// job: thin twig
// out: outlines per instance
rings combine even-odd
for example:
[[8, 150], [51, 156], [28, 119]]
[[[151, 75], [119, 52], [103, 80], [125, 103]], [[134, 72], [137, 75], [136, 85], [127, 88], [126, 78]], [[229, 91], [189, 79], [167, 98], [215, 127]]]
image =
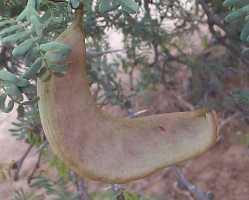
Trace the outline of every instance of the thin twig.
[[128, 117], [131, 118], [136, 118], [143, 114], [144, 114], [149, 111], [145, 109], [143, 110], [141, 110], [136, 112], [128, 111]]
[[13, 164], [13, 169], [14, 169], [16, 170], [14, 176], [14, 181], [17, 181], [19, 178], [19, 174], [23, 164], [28, 155], [32, 149], [33, 145], [30, 145], [27, 149], [24, 154], [20, 159], [21, 160], [16, 161], [14, 165]]
[[70, 172], [71, 176], [73, 177], [74, 181], [73, 181], [77, 189], [77, 191], [79, 195], [80, 200], [91, 200], [91, 198], [87, 191], [87, 188], [86, 188], [84, 179], [78, 176], [75, 172], [71, 171]]
[[202, 191], [196, 186], [190, 183], [186, 178], [180, 169], [175, 166], [171, 167], [171, 168], [175, 173], [176, 174], [178, 183], [185, 189], [189, 191], [192, 195], [193, 194], [196, 199], [201, 200], [213, 200], [213, 196], [212, 193], [208, 192], [204, 192]]
[[218, 127], [218, 131], [219, 133], [221, 129], [226, 125], [237, 118], [241, 116], [241, 114], [237, 112], [232, 115], [221, 121], [221, 122]]
[[202, 0], [197, 0], [197, 4], [198, 2], [202, 7], [208, 18], [209, 22], [214, 24], [218, 26], [222, 29], [224, 30], [225, 28], [224, 20], [217, 15], [211, 10], [210, 9], [208, 5], [208, 1]]
[[193, 111], [195, 109], [194, 105], [189, 102], [185, 100], [184, 99], [183, 97], [175, 93], [172, 93], [175, 98], [177, 99], [180, 104], [181, 105], [188, 110]]
[[85, 185], [85, 182], [83, 178], [79, 178], [78, 182], [78, 186], [77, 189], [79, 193], [80, 197], [81, 200], [91, 200], [91, 199], [87, 191], [87, 189]]
[[125, 200], [125, 195], [124, 197], [123, 188], [118, 184], [113, 184], [111, 188], [113, 193], [112, 199], [115, 200]]
[[126, 50], [124, 49], [118, 49], [103, 51], [99, 52], [95, 50], [89, 49], [87, 49], [86, 52], [87, 57], [90, 58], [96, 57], [100, 57], [104, 55], [113, 53], [122, 52]]
[[40, 145], [36, 150], [34, 154], [38, 154], [44, 150], [44, 149], [48, 147], [49, 144], [48, 141], [46, 141]]
[[27, 182], [28, 182], [29, 185], [34, 177], [35, 172], [40, 168], [40, 165], [42, 153], [40, 152], [38, 156], [37, 162], [36, 162], [34, 167], [31, 173], [28, 178]]
[[[237, 39], [232, 37], [226, 29], [225, 26], [224, 20], [217, 15], [210, 9], [208, 5], [208, 1], [202, 0], [198, 0], [197, 3], [199, 3], [207, 16], [207, 21], [209, 29], [209, 30], [214, 37], [216, 38], [219, 43], [225, 47], [231, 52], [237, 56], [244, 64], [248, 65], [249, 63], [248, 59], [247, 59], [242, 56], [241, 55], [241, 50], [234, 47], [234, 45], [227, 42], [226, 39], [228, 38], [235, 39]], [[221, 36], [219, 32], [215, 30], [214, 26], [216, 25], [217, 26], [225, 32], [226, 34], [225, 36]]]

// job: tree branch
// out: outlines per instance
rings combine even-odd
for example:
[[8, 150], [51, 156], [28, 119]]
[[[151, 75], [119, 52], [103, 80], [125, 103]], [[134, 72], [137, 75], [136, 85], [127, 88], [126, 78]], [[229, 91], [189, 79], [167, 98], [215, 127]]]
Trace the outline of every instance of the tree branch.
[[91, 49], [87, 49], [86, 52], [87, 57], [89, 58], [96, 57], [100, 57], [104, 55], [113, 53], [122, 52], [126, 50], [124, 49], [118, 49], [103, 51], [99, 52]]
[[[199, 3], [207, 16], [207, 21], [209, 28], [209, 30], [213, 36], [217, 39], [218, 42], [229, 50], [239, 58], [244, 64], [248, 65], [249, 63], [249, 61], [242, 56], [241, 53], [240, 49], [236, 49], [234, 46], [234, 45], [228, 43], [226, 40], [229, 37], [227, 36], [231, 37], [227, 31], [225, 27], [224, 20], [219, 17], [218, 15], [214, 14], [210, 8], [209, 9], [208, 3], [204, 0], [197, 0], [197, 3]], [[225, 32], [226, 34], [225, 36], [221, 36], [214, 28], [215, 24], [217, 26]]]
[[221, 122], [218, 127], [218, 131], [219, 133], [221, 129], [226, 125], [237, 118], [241, 116], [241, 114], [237, 112], [232, 115], [221, 121]]
[[111, 188], [113, 193], [113, 197], [115, 197], [112, 199], [117, 200], [125, 200], [125, 195], [124, 197], [123, 189], [120, 185], [116, 184], [113, 184]]
[[87, 188], [86, 188], [84, 179], [79, 177], [75, 172], [71, 171], [70, 170], [70, 175], [72, 176], [74, 181], [73, 181], [75, 186], [76, 186], [77, 191], [79, 195], [80, 200], [91, 200], [91, 198], [87, 191]]
[[176, 175], [178, 183], [183, 189], [187, 190], [194, 195], [196, 199], [201, 200], [213, 200], [214, 198], [213, 194], [209, 192], [205, 192], [201, 191], [198, 187], [190, 183], [186, 178], [180, 169], [175, 166], [171, 167], [171, 168], [174, 172]]
[[28, 155], [32, 149], [33, 147], [31, 144], [27, 149], [24, 154], [20, 159], [21, 160], [16, 161], [12, 168], [16, 170], [14, 176], [14, 181], [17, 181], [19, 178], [19, 174], [23, 164]]
[[91, 200], [91, 199], [87, 191], [87, 189], [85, 185], [85, 182], [83, 178], [79, 178], [78, 183], [77, 189], [79, 193], [80, 197], [81, 200]]
[[35, 172], [40, 168], [40, 165], [42, 153], [40, 151], [38, 157], [36, 164], [35, 162], [35, 165], [31, 173], [28, 178], [27, 182], [28, 182], [29, 185], [34, 177]]

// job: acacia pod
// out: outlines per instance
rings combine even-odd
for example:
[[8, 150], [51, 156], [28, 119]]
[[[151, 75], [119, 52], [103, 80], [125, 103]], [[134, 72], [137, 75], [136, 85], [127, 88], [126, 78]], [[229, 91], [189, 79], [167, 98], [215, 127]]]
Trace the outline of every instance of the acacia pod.
[[104, 112], [97, 107], [91, 95], [87, 78], [86, 63], [85, 38], [83, 31], [81, 17], [83, 11], [77, 10], [77, 17], [71, 25], [58, 37], [57, 41], [70, 46], [72, 51], [65, 63], [69, 63], [69, 68], [67, 73], [63, 77], [59, 77], [52, 75], [50, 79], [45, 82], [38, 80], [39, 109], [44, 130], [52, 149], [65, 163], [69, 167], [81, 176], [100, 181], [111, 183], [123, 183], [142, 178], [162, 168], [178, 163], [196, 156], [208, 150], [216, 142], [218, 137], [216, 116], [215, 112], [208, 113], [202, 110], [190, 112], [183, 112], [155, 115], [133, 119], [114, 117]]

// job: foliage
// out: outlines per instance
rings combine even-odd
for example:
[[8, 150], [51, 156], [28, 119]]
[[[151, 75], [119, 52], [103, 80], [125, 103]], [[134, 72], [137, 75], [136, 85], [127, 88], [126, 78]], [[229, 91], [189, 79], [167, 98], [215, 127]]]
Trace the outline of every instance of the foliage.
[[237, 20], [245, 23], [240, 35], [240, 39], [245, 42], [248, 42], [249, 40], [248, 35], [249, 37], [249, 21], [247, 17], [247, 16], [249, 12], [249, 5], [247, 1], [235, 0], [227, 0], [224, 2], [224, 6], [230, 7], [233, 11], [228, 15], [227, 15], [225, 19], [227, 22], [231, 22]]
[[40, 123], [39, 113], [38, 110], [37, 105], [32, 105], [28, 107], [26, 105], [22, 112], [23, 112], [21, 117], [20, 115], [16, 122], [13, 122], [14, 128], [8, 130], [12, 133], [12, 135], [16, 137], [17, 140], [24, 140], [28, 143], [33, 145], [34, 146], [39, 147], [42, 143], [44, 140], [42, 133], [42, 129]]
[[33, 193], [32, 192], [28, 193], [23, 190], [24, 189], [20, 189], [16, 191], [15, 191], [13, 195], [12, 200], [41, 200], [45, 197], [42, 195], [36, 195]]

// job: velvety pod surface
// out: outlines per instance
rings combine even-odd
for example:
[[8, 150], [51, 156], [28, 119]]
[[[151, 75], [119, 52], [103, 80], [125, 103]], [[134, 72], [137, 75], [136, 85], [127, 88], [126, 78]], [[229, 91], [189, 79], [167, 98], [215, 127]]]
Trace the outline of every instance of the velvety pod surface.
[[38, 94], [40, 98], [39, 105], [42, 123], [45, 133], [53, 151], [72, 169], [82, 176], [97, 180], [113, 183], [123, 183], [141, 178], [160, 169], [196, 156], [204, 152], [216, 142], [217, 138], [217, 130], [215, 113], [207, 113], [204, 111], [197, 111], [156, 115], [134, 119], [120, 118], [113, 117], [101, 111], [96, 105], [90, 93], [87, 77], [86, 67], [85, 40], [81, 25], [79, 16], [66, 31], [60, 35], [57, 41], [64, 43], [72, 47], [72, 51], [67, 61], [69, 64], [69, 70], [64, 77], [57, 77], [53, 75], [47, 82], [38, 80]]

